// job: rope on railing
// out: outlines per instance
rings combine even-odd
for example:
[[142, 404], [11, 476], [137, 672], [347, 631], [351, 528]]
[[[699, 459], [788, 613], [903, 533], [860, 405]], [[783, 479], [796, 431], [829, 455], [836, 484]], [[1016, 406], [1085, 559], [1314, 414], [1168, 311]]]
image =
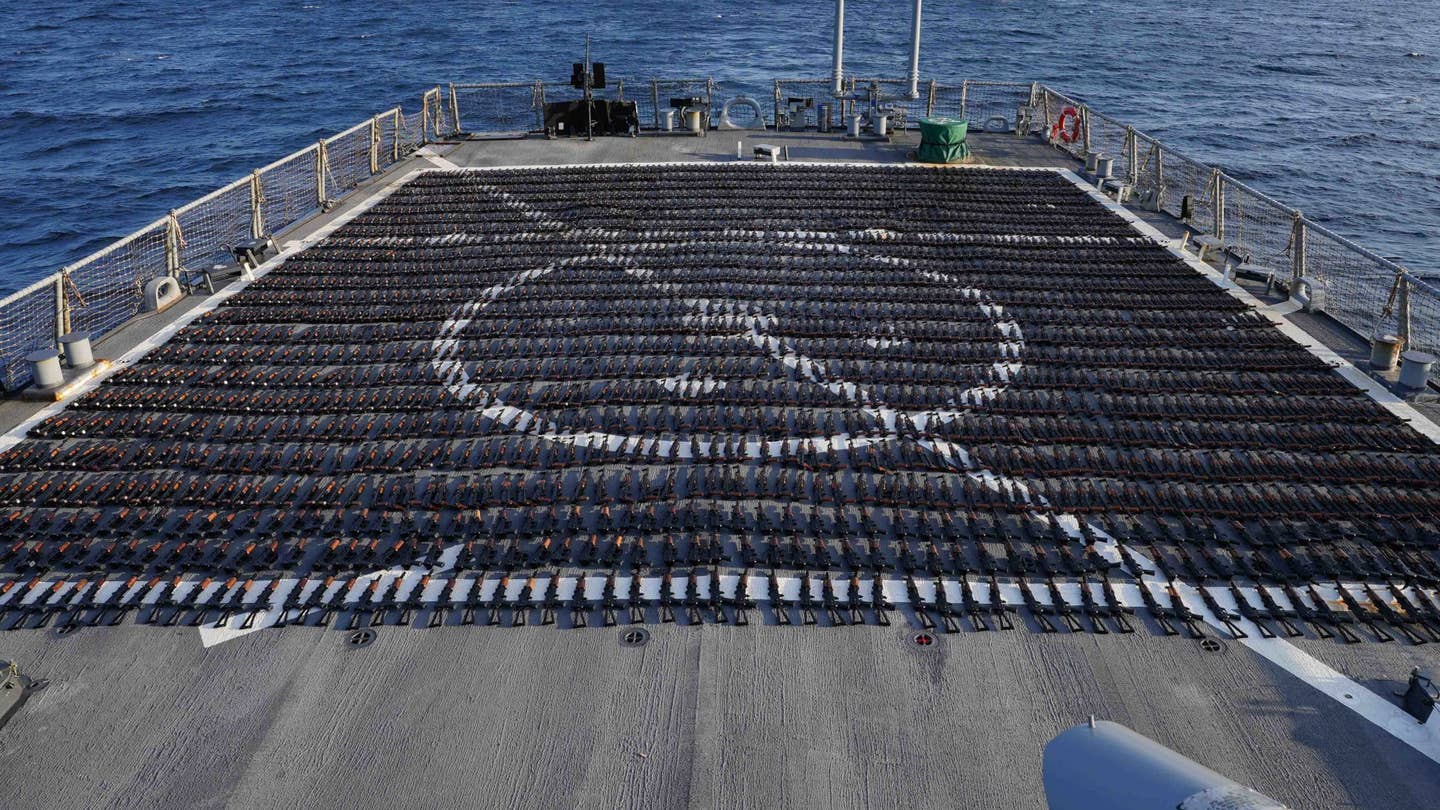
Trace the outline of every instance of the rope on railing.
[[315, 197], [317, 206], [324, 207], [328, 202], [326, 191], [326, 178], [329, 173], [328, 147], [324, 139], [317, 142], [314, 173], [315, 181]]
[[251, 223], [250, 228], [252, 239], [257, 239], [265, 235], [264, 211], [265, 199], [262, 180], [260, 171], [258, 169], [251, 172], [250, 189]]
[[166, 219], [165, 252], [165, 263], [167, 274], [172, 278], [178, 278], [181, 270], [181, 252], [185, 245], [177, 210], [171, 210]]

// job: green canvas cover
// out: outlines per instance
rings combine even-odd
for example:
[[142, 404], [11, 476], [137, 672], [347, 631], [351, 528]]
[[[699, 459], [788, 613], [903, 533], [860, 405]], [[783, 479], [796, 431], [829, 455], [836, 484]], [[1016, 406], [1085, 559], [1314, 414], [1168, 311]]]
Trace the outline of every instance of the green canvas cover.
[[967, 142], [968, 120], [943, 117], [922, 118], [919, 122], [922, 143], [916, 153], [916, 159], [921, 162], [932, 163], [953, 163], [963, 161], [970, 153]]
[[965, 143], [968, 130], [968, 120], [945, 117], [930, 117], [920, 119], [919, 123], [922, 142], [940, 145], [951, 145]]

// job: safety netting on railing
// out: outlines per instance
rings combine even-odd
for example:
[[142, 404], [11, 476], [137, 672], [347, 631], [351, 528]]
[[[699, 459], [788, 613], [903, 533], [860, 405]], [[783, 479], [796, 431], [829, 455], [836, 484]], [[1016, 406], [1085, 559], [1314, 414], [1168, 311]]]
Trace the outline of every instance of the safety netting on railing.
[[182, 237], [180, 243], [180, 266], [194, 270], [208, 269], [216, 264], [229, 264], [233, 259], [229, 248], [252, 238], [251, 182], [247, 179], [232, 184], [178, 210], [175, 214]]
[[[544, 82], [539, 85], [539, 99], [542, 111], [544, 104], [563, 102], [583, 101], [585, 94], [584, 90], [573, 86], [567, 82]], [[592, 88], [590, 96], [594, 99], [618, 99], [619, 84], [620, 80], [612, 80], [603, 88]]]
[[[544, 126], [543, 107], [544, 99], [539, 81], [520, 82], [451, 84], [450, 91], [453, 104], [450, 114], [456, 120], [451, 122], [453, 128], [461, 132], [477, 134], [519, 134], [542, 130]], [[442, 111], [440, 120], [449, 120]]]
[[166, 275], [180, 276], [234, 262], [232, 248], [257, 236], [277, 234], [357, 188], [360, 184], [404, 157], [423, 140], [425, 112], [416, 115], [412, 136], [408, 120], [395, 108], [323, 141], [315, 144], [173, 211], [170, 215], [0, 302], [0, 386], [11, 392], [29, 383], [31, 375], [23, 356], [31, 350], [53, 346], [64, 331], [84, 331], [97, 341], [142, 312], [146, 284]]
[[371, 176], [370, 151], [372, 132], [368, 122], [357, 126], [326, 141], [326, 167], [325, 188], [327, 198], [332, 200], [340, 198]]
[[714, 99], [715, 87], [713, 80], [708, 78], [677, 79], [655, 78], [648, 80], [627, 80], [623, 87], [623, 99], [636, 102], [638, 119], [642, 128], [662, 130], [667, 111], [674, 109], [676, 113], [675, 128], [683, 127], [683, 122], [679, 119], [681, 102], [698, 99], [712, 121], [718, 121], [719, 111]]
[[[1305, 275], [1317, 283], [1323, 294], [1321, 306], [1325, 312], [1365, 337], [1371, 337], [1381, 323], [1383, 313], [1396, 277], [1396, 265], [1375, 255], [1328, 229], [1307, 221], [1304, 231]], [[1432, 321], [1421, 330], [1434, 334], [1440, 323]]]
[[970, 80], [962, 82], [962, 116], [968, 120], [972, 131], [1014, 131], [1016, 117], [1019, 110], [1030, 103], [1033, 85], [1025, 83]]
[[935, 81], [931, 81], [928, 86], [928, 107], [927, 116], [939, 116], [957, 118], [964, 118], [964, 84], [946, 84]]
[[294, 222], [309, 215], [319, 208], [315, 175], [318, 146], [312, 146], [260, 170], [262, 193], [261, 208], [266, 231], [274, 231], [273, 225]]
[[455, 126], [451, 103], [457, 96], [453, 86], [447, 92], [438, 86], [425, 91], [422, 95], [420, 115], [421, 119], [421, 143], [434, 142], [454, 135], [457, 130]]
[[851, 93], [863, 99], [873, 99], [880, 108], [891, 113], [890, 127], [898, 130], [915, 127], [918, 120], [930, 114], [929, 81], [919, 82], [917, 97], [911, 98], [909, 94], [910, 88], [908, 79], [855, 77], [850, 80]]
[[1295, 212], [1266, 195], [1226, 176], [1223, 181], [1223, 215], [1221, 219], [1225, 227], [1225, 238], [1235, 259], [1239, 262], [1256, 270], [1269, 271], [1277, 280], [1284, 281], [1294, 274], [1294, 241], [1297, 216]]
[[15, 293], [0, 302], [0, 380], [6, 390], [12, 390], [30, 378], [30, 372], [24, 357], [31, 350], [54, 346], [59, 333], [57, 326], [57, 297], [55, 277], [50, 277]]
[[849, 103], [837, 103], [833, 96], [833, 85], [831, 79], [775, 79], [773, 94], [773, 116], [770, 123], [782, 128], [805, 126], [818, 126], [818, 115], [823, 105], [829, 110], [828, 125], [837, 128], [841, 127], [846, 116], [850, 111]]
[[[1409, 335], [1408, 348], [1413, 348], [1440, 355], [1440, 307], [1440, 288], [1429, 281], [1407, 274], [1405, 278], [1407, 301], [1403, 302]], [[1399, 334], [1401, 330], [1392, 324], [1390, 328], [1379, 330], [1383, 334]]]
[[1129, 148], [1129, 130], [1125, 125], [1094, 111], [1087, 111], [1086, 116], [1088, 127], [1083, 130], [1080, 142], [1083, 148], [1106, 155], [1114, 159], [1113, 171], [1115, 176], [1128, 176], [1130, 169], [1128, 160]]
[[86, 331], [95, 339], [109, 332], [140, 313], [145, 284], [152, 279], [167, 275], [166, 245], [167, 235], [165, 221], [161, 221], [125, 238], [63, 272], [65, 292], [63, 317], [67, 316], [71, 331]]
[[425, 143], [424, 126], [425, 121], [423, 111], [401, 115], [402, 126], [400, 138], [401, 150], [401, 156], [420, 147]]

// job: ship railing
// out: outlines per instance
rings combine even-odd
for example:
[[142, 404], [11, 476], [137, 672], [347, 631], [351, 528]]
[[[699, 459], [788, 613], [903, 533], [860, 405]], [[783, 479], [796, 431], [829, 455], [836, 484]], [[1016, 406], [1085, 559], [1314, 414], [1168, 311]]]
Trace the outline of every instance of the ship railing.
[[263, 167], [173, 211], [145, 227], [0, 300], [0, 386], [11, 392], [29, 383], [32, 374], [24, 356], [33, 349], [54, 348], [63, 334], [82, 331], [98, 341], [144, 311], [145, 286], [152, 280], [167, 276], [181, 280], [219, 264], [234, 264], [232, 248], [248, 241], [278, 234], [320, 210], [333, 206], [366, 180], [402, 159], [427, 139], [424, 132], [431, 94], [438, 94], [438, 88], [427, 93], [420, 113], [407, 117], [398, 106]]
[[[431, 139], [453, 137], [461, 133], [474, 136], [505, 136], [541, 132], [545, 129], [544, 111], [546, 103], [580, 100], [584, 92], [567, 83], [533, 80], [516, 82], [452, 83], [445, 94], [439, 94], [423, 107], [433, 111], [428, 118], [437, 125], [429, 131]], [[592, 90], [593, 98], [635, 101], [640, 127], [647, 129], [661, 129], [663, 112], [669, 108], [668, 101], [672, 97], [702, 98], [708, 111], [714, 92], [714, 82], [710, 79], [660, 79], [640, 80], [611, 78], [606, 87]]]
[[[884, 105], [904, 111], [907, 124], [928, 115], [965, 116], [982, 123], [998, 117], [1012, 117], [1017, 105], [1029, 100], [1034, 84], [967, 80], [953, 85], [930, 78], [919, 85], [919, 98], [908, 99], [908, 80], [902, 78], [848, 77], [844, 83], [846, 98], [836, 103], [830, 78], [780, 78], [771, 80], [773, 108], [766, 116], [766, 125], [789, 124], [789, 98], [807, 98], [814, 103], [805, 113], [807, 126], [816, 126], [821, 105], [829, 105], [829, 126], [840, 130], [849, 116], [861, 111], [873, 91]], [[430, 141], [461, 135], [504, 136], [543, 131], [545, 103], [581, 99], [584, 92], [565, 83], [532, 80], [508, 82], [456, 83], [427, 92], [422, 107], [422, 131]], [[712, 77], [655, 78], [612, 78], [605, 88], [593, 91], [595, 97], [636, 102], [639, 125], [644, 130], [661, 130], [672, 98], [699, 98], [712, 124], [719, 124], [722, 88]], [[757, 96], [754, 88], [738, 85], [728, 86], [724, 96], [743, 95]]]
[[[1175, 216], [1197, 233], [1214, 237], [1224, 248], [1223, 256], [1242, 273], [1270, 276], [1283, 292], [1304, 279], [1310, 290], [1320, 292], [1316, 307], [1366, 340], [1384, 336], [1397, 338], [1402, 346], [1440, 354], [1440, 289], [1395, 261], [1376, 254], [1233, 177], [1220, 168], [1193, 158], [1048, 86], [1039, 86], [1024, 111], [1032, 117], [1030, 129], [1048, 137], [1054, 146], [1081, 160], [1096, 152], [1114, 159], [1112, 175], [1127, 187], [1133, 203]], [[1070, 142], [1053, 136], [1064, 115], [1064, 132], [1078, 131]]]
[[[704, 109], [714, 121], [716, 114], [714, 99], [717, 88], [713, 79], [707, 78], [682, 78], [676, 79], [656, 78], [621, 83], [621, 100], [635, 100], [637, 107], [637, 116], [642, 126], [659, 130], [664, 128], [663, 120], [667, 111], [671, 110], [671, 99], [702, 99]], [[683, 122], [677, 119], [673, 124], [678, 128], [683, 127]]]

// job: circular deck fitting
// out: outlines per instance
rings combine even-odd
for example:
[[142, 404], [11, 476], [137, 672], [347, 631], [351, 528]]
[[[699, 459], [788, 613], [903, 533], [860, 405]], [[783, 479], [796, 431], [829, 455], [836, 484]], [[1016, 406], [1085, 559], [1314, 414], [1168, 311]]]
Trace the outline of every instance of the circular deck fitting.
[[362, 648], [370, 645], [376, 640], [377, 634], [375, 630], [366, 628], [353, 631], [347, 636], [346, 645], [352, 648]]
[[909, 640], [913, 646], [923, 649], [935, 649], [938, 644], [938, 639], [932, 634], [928, 632], [921, 632], [910, 635]]
[[633, 627], [622, 630], [619, 636], [619, 644], [624, 647], [641, 647], [648, 643], [650, 639], [650, 634], [648, 630], [638, 627]]
[[53, 634], [56, 638], [62, 638], [71, 634], [80, 629], [81, 625], [77, 623], [64, 624], [59, 625], [54, 629]]
[[1218, 653], [1226, 651], [1226, 645], [1220, 640], [1209, 636], [1199, 639], [1198, 645], [1202, 651], [1209, 653]]

